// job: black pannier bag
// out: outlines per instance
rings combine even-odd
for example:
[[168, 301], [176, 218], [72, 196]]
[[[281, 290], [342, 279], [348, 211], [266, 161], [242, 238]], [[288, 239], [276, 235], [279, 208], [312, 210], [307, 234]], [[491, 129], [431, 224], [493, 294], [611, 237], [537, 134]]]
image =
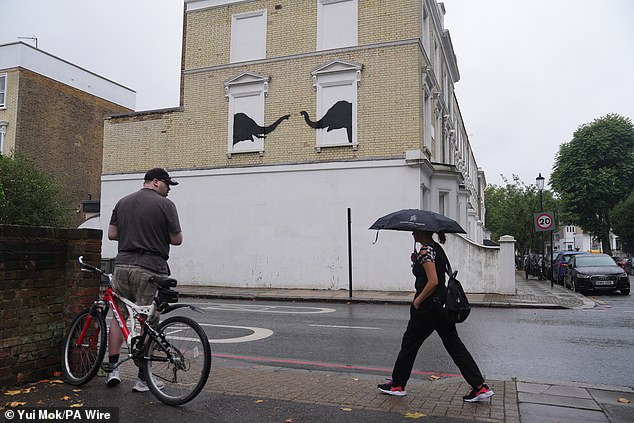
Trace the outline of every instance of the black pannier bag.
[[174, 303], [178, 302], [178, 292], [174, 290], [167, 288], [159, 288], [158, 291], [158, 296], [160, 301], [167, 303]]

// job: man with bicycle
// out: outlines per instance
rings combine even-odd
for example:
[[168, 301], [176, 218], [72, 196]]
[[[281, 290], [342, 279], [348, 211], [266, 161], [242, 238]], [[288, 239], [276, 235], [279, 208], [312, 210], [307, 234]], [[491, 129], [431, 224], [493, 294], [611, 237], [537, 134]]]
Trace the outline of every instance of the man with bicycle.
[[[158, 286], [149, 279], [153, 276], [166, 276], [170, 274], [168, 263], [170, 245], [182, 245], [183, 237], [176, 208], [172, 201], [167, 198], [171, 186], [178, 185], [177, 181], [172, 180], [167, 171], [161, 168], [153, 168], [146, 172], [142, 189], [120, 199], [114, 207], [108, 229], [108, 239], [118, 241], [118, 253], [116, 257], [112, 283], [114, 290], [120, 295], [139, 305], [151, 305]], [[114, 365], [118, 362], [122, 344], [124, 340], [118, 328], [117, 322], [112, 319], [110, 326], [108, 344], [109, 364]], [[139, 369], [138, 379], [132, 389], [134, 393], [149, 391], [143, 372]], [[119, 368], [108, 373], [106, 384], [111, 387], [120, 384]], [[157, 316], [149, 316], [149, 322], [155, 325]], [[119, 305], [120, 309], [125, 312], [125, 307]]]

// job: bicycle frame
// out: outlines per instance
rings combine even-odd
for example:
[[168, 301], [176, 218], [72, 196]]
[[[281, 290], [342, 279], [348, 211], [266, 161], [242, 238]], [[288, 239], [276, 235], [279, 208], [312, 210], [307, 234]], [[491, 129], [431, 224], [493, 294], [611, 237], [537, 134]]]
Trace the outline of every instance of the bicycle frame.
[[[83, 342], [86, 334], [92, 322], [92, 317], [93, 313], [102, 313], [107, 314], [108, 309], [112, 309], [113, 317], [116, 321], [126, 343], [128, 350], [128, 358], [119, 362], [114, 368], [134, 357], [134, 353], [132, 345], [133, 338], [143, 335], [141, 346], [144, 343], [146, 334], [155, 339], [158, 335], [147, 322], [147, 317], [142, 316], [150, 316], [156, 311], [157, 307], [155, 300], [151, 305], [145, 306], [140, 306], [125, 298], [116, 293], [111, 287], [112, 275], [107, 273], [100, 269], [84, 263], [79, 257], [84, 271], [95, 272], [103, 275], [108, 278], [108, 285], [104, 293], [98, 300], [93, 303], [92, 309], [94, 310], [88, 318], [76, 343], [79, 348]], [[115, 298], [123, 303], [127, 310], [131, 327], [128, 327]], [[94, 346], [97, 341], [98, 336], [93, 336], [89, 343]], [[168, 307], [169, 311], [177, 307]], [[99, 335], [97, 330], [95, 335]]]
[[[116, 321], [122, 333], [128, 347], [129, 349], [133, 337], [141, 335], [141, 329], [146, 326], [146, 318], [140, 316], [151, 316], [156, 309], [156, 304], [154, 303], [148, 306], [140, 306], [119, 295], [109, 286], [106, 290], [103, 301], [107, 302], [108, 306], [113, 312], [113, 317]], [[123, 302], [127, 310], [131, 326], [131, 331], [124, 321], [123, 316], [119, 308], [115, 298]], [[141, 327], [137, 328], [136, 326], [136, 322], [140, 323]]]

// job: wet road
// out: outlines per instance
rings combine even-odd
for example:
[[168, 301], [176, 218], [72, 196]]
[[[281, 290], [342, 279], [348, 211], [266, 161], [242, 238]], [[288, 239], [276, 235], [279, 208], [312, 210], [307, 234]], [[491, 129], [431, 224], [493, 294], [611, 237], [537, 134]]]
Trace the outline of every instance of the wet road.
[[[242, 301], [196, 300], [199, 306], [206, 309], [206, 314], [192, 316], [203, 324], [211, 340], [216, 365], [231, 362], [258, 363], [297, 368], [317, 368], [346, 372], [366, 372], [388, 376], [399, 348], [408, 313], [408, 306], [396, 305], [257, 302]], [[467, 321], [458, 326], [461, 337], [487, 377], [560, 382], [576, 382], [602, 385], [634, 387], [633, 353], [634, 349], [634, 296], [596, 295], [597, 306], [588, 310], [544, 310], [475, 308]], [[458, 375], [457, 369], [444, 349], [438, 337], [434, 333], [421, 348], [415, 367], [415, 378], [427, 379], [430, 374]]]

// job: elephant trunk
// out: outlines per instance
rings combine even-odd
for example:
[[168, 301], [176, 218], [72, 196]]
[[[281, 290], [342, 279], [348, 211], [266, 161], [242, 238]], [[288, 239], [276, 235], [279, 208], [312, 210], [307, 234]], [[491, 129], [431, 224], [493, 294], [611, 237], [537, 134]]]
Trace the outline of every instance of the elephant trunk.
[[275, 130], [278, 125], [283, 121], [288, 119], [291, 115], [286, 115], [281, 117], [272, 124], [268, 126], [263, 128], [263, 134], [266, 135]]
[[321, 122], [313, 122], [306, 111], [301, 111], [300, 114], [302, 114], [306, 122], [311, 128], [316, 129], [321, 128], [320, 123]]

